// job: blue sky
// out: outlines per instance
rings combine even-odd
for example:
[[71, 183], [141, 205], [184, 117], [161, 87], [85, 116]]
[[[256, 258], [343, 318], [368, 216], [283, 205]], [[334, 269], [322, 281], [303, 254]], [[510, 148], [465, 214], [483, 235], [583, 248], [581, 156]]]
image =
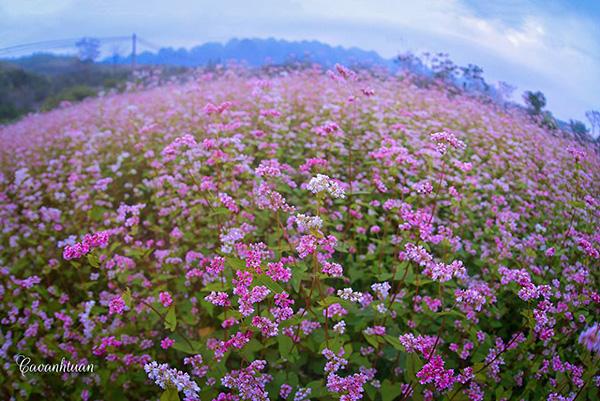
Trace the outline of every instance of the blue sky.
[[335, 45], [354, 46], [379, 52], [382, 56], [391, 57], [400, 52], [444, 51], [458, 64], [474, 63], [481, 66], [488, 81], [502, 80], [517, 86], [517, 94], [527, 89], [543, 90], [548, 100], [548, 108], [562, 119], [576, 118], [585, 121], [584, 112], [589, 109], [600, 109], [600, 0], [510, 0], [498, 1], [476, 0], [326, 0], [195, 1], [187, 0], [9, 0], [0, 0], [0, 47], [45, 40], [85, 36], [103, 36], [126, 35], [135, 32], [152, 42], [164, 45], [188, 47], [208, 41], [225, 41], [233, 37], [273, 37], [293, 40], [314, 39]]

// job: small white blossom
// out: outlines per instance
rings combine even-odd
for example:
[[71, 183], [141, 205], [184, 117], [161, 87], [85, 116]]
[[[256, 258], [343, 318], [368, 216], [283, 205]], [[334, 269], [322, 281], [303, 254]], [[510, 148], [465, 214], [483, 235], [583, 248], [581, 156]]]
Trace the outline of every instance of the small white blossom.
[[327, 192], [334, 198], [345, 198], [345, 192], [338, 182], [335, 181], [326, 175], [321, 174], [317, 174], [317, 176], [312, 178], [307, 185], [308, 190], [315, 194], [323, 192]]
[[347, 300], [353, 302], [359, 302], [363, 299], [363, 294], [360, 292], [356, 292], [351, 289], [353, 288], [345, 288], [345, 289], [337, 291], [337, 295], [342, 299]]
[[317, 230], [321, 228], [323, 222], [321, 218], [317, 216], [309, 216], [302, 214], [297, 214], [296, 217], [298, 225], [303, 228], [309, 229], [313, 229]]
[[344, 334], [346, 329], [346, 325], [345, 321], [342, 320], [335, 325], [333, 327], [333, 331], [340, 335]]

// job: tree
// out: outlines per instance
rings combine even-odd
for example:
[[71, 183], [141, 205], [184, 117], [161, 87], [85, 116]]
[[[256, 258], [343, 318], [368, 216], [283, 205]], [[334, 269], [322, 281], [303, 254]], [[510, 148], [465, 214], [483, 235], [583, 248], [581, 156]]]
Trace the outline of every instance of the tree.
[[600, 111], [594, 110], [590, 110], [585, 113], [586, 117], [590, 122], [591, 128], [592, 126], [591, 133], [594, 138], [597, 130], [599, 134], [600, 132]]
[[509, 84], [503, 81], [499, 81], [497, 85], [497, 91], [501, 101], [506, 102], [510, 100], [514, 91], [516, 90], [516, 87]]
[[592, 141], [592, 139], [588, 134], [589, 130], [588, 129], [583, 122], [576, 120], [572, 120], [572, 118], [569, 122], [569, 127], [575, 138], [576, 138], [583, 141]]
[[531, 113], [535, 115], [540, 115], [542, 111], [546, 104], [546, 99], [544, 95], [541, 91], [534, 92], [530, 91], [526, 91], [523, 95], [524, 102]]
[[468, 89], [480, 91], [484, 91], [488, 89], [488, 86], [485, 82], [483, 75], [483, 69], [477, 65], [471, 64], [466, 67], [460, 67], [464, 81], [463, 86], [464, 89]]
[[100, 54], [100, 41], [94, 38], [85, 37], [75, 43], [78, 50], [80, 60], [86, 62], [93, 62]]

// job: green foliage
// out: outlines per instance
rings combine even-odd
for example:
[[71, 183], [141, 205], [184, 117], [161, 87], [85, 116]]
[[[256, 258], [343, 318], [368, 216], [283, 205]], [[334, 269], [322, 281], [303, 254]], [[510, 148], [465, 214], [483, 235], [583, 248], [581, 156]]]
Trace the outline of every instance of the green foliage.
[[88, 97], [96, 96], [96, 91], [92, 88], [86, 85], [76, 85], [65, 89], [56, 94], [49, 97], [45, 100], [41, 107], [42, 110], [45, 111], [55, 108], [65, 101], [71, 102], [75, 102], [80, 101]]

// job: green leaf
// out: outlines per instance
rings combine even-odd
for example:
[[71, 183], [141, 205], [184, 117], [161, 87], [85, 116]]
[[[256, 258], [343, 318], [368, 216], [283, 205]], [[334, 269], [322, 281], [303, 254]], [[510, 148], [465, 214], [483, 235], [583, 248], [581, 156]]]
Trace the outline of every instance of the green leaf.
[[122, 298], [128, 308], [132, 309], [133, 303], [133, 301], [130, 288], [128, 286], [126, 290], [122, 295]]
[[165, 317], [165, 328], [166, 328], [172, 331], [175, 331], [177, 325], [177, 321], [174, 304], [173, 306], [172, 304], [169, 308]]
[[422, 368], [423, 364], [419, 357], [416, 353], [409, 353], [407, 357], [406, 380], [410, 382], [416, 378], [416, 373]]
[[302, 271], [293, 271], [293, 274], [291, 280], [292, 288], [293, 288], [295, 292], [299, 292], [300, 290], [301, 283], [302, 281], [306, 275], [306, 273]]
[[308, 383], [306, 387], [308, 387], [312, 389], [311, 396], [310, 398], [317, 398], [324, 397], [328, 392], [324, 385], [324, 380], [318, 380]]
[[95, 268], [99, 268], [100, 264], [100, 262], [98, 258], [95, 254], [91, 253], [90, 252], [87, 256], [88, 263], [93, 267]]
[[162, 394], [160, 398], [160, 401], [180, 401], [179, 395], [177, 389], [173, 387], [168, 387]]
[[379, 336], [363, 334], [364, 337], [367, 341], [370, 344], [374, 347], [377, 348], [379, 345], [377, 338]]
[[256, 277], [256, 281], [265, 286], [275, 293], [280, 293], [284, 291], [282, 287], [269, 277], [265, 275], [260, 275]]
[[391, 401], [393, 400], [402, 393], [402, 389], [400, 384], [391, 383], [388, 379], [385, 379], [382, 384], [381, 391], [382, 401]]
[[215, 209], [214, 210], [214, 211], [209, 214], [209, 217], [211, 217], [219, 215], [225, 215], [230, 213], [229, 209], [228, 209], [224, 207], [219, 207]]
[[384, 338], [386, 341], [396, 349], [399, 350], [404, 351], [404, 348], [397, 337], [390, 335], [385, 335]]
[[174, 343], [172, 347], [173, 348], [182, 352], [192, 355], [198, 354], [200, 351], [201, 343], [197, 341], [190, 341], [193, 348], [191, 348], [189, 344], [184, 340], [182, 339], [176, 338]]
[[[293, 342], [290, 337], [286, 336], [279, 336], [277, 337], [279, 353], [282, 358], [290, 361], [291, 362], [298, 360], [298, 349], [293, 346]], [[289, 352], [293, 350], [293, 352]]]
[[239, 259], [230, 257], [226, 257], [226, 261], [229, 266], [235, 270], [245, 270], [246, 266], [245, 262]]
[[102, 220], [104, 213], [108, 211], [109, 210], [102, 207], [96, 205], [91, 208], [88, 212], [88, 214], [89, 218], [95, 221], [99, 221]]

